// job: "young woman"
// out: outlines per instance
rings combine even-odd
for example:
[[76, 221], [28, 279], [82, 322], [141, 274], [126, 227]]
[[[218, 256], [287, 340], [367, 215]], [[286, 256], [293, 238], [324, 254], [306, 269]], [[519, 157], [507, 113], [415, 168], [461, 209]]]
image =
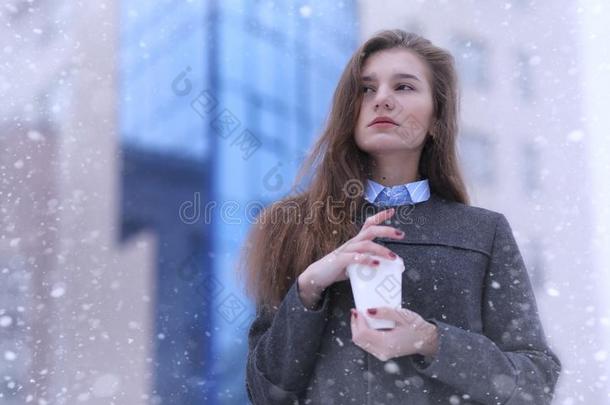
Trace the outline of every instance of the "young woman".
[[[309, 170], [313, 175], [307, 188], [264, 209], [247, 240], [243, 264], [247, 291], [256, 304], [257, 315], [250, 328], [246, 383], [250, 400], [255, 404], [538, 404], [550, 404], [562, 364], [546, 343], [527, 271], [505, 215], [470, 205], [456, 158], [458, 107], [457, 80], [452, 56], [420, 36], [398, 30], [382, 31], [365, 42], [352, 56], [336, 87], [328, 124], [299, 176]], [[404, 261], [401, 308], [368, 308], [368, 316], [395, 320], [397, 327], [387, 330], [370, 329], [362, 313], [356, 310], [345, 266], [353, 262], [377, 266], [374, 255], [389, 258], [399, 255]]]

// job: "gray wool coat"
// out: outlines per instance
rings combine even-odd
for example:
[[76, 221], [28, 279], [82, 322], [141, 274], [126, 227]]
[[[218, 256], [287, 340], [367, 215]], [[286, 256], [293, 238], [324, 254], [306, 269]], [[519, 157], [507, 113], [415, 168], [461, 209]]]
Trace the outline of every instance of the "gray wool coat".
[[[383, 362], [354, 344], [351, 339], [350, 308], [355, 308], [349, 281], [338, 282], [326, 289], [317, 308], [309, 311], [302, 303], [296, 281], [291, 287], [278, 308], [260, 306], [249, 330], [246, 386], [250, 400], [256, 405], [287, 404], [407, 404], [414, 405], [437, 404], [536, 405], [550, 404], [561, 369], [561, 362], [548, 345], [539, 317], [535, 298], [525, 265], [506, 217], [501, 213], [446, 200], [432, 192], [429, 200], [415, 205], [399, 205], [390, 225], [403, 229], [407, 236], [402, 240], [375, 239], [402, 257], [405, 264], [402, 283], [402, 306], [416, 312], [429, 322], [438, 325], [439, 349], [437, 356], [428, 359], [420, 355], [402, 356]], [[380, 209], [366, 202], [367, 211], [358, 217], [358, 222]]]

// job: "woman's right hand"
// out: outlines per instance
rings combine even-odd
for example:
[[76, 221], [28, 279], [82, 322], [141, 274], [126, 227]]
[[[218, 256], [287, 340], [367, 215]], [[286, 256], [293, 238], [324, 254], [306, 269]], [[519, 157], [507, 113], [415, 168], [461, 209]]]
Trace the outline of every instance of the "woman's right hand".
[[329, 286], [336, 282], [343, 281], [349, 279], [345, 268], [352, 263], [359, 263], [375, 267], [380, 263], [369, 256], [372, 254], [393, 260], [396, 256], [390, 249], [372, 241], [374, 238], [381, 237], [397, 239], [401, 239], [405, 236], [403, 232], [391, 226], [379, 225], [393, 216], [395, 212], [394, 208], [389, 208], [367, 218], [358, 234], [319, 260], [311, 264], [298, 278], [312, 294], [318, 295]]

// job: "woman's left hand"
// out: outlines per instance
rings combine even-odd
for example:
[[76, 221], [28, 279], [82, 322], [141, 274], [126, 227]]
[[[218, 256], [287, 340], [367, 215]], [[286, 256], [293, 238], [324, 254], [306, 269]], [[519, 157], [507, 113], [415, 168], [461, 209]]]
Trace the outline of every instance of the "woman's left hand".
[[362, 313], [352, 309], [351, 323], [352, 339], [354, 343], [380, 360], [385, 361], [397, 357], [415, 354], [420, 354], [424, 356], [435, 356], [438, 350], [438, 334], [436, 325], [426, 321], [417, 313], [404, 308], [379, 307], [369, 311], [367, 315], [373, 318], [392, 320], [396, 322], [395, 328], [383, 330], [374, 329], [369, 327]]

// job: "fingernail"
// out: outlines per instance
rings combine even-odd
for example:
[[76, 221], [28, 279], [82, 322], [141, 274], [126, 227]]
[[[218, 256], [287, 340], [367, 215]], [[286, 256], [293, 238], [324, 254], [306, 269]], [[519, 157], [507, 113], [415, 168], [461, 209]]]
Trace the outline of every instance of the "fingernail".
[[355, 309], [351, 309], [352, 316], [355, 318], [357, 318], [357, 311]]
[[371, 308], [367, 309], [367, 312], [371, 315], [375, 315], [377, 313], [377, 309], [375, 308]]
[[374, 264], [376, 266], [380, 264], [381, 263], [377, 260], [373, 260], [372, 264], [373, 262], [373, 266]]
[[394, 259], [397, 257], [395, 253], [391, 252], [390, 251], [389, 256]]
[[404, 232], [402, 231], [398, 231], [398, 229], [395, 233], [397, 234], [395, 235], [402, 236], [404, 235]]

